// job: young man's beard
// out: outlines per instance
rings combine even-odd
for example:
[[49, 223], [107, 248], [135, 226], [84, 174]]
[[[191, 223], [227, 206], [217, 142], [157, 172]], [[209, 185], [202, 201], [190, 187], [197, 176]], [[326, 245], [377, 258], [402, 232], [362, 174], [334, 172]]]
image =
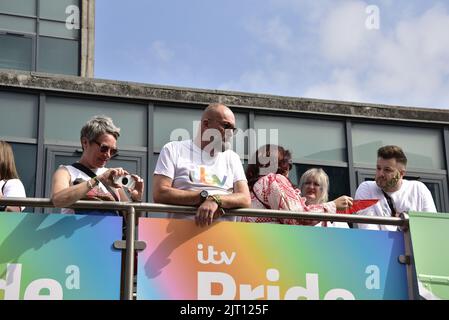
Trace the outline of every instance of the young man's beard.
[[386, 180], [385, 184], [382, 188], [382, 189], [386, 189], [388, 190], [393, 188], [396, 187], [400, 179], [400, 173], [398, 172], [396, 172], [395, 176], [392, 178], [388, 180]]

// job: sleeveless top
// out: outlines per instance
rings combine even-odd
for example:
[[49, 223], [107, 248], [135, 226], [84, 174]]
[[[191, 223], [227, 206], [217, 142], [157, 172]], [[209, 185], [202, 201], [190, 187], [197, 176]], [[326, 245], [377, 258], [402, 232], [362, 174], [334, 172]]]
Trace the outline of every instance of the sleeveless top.
[[[113, 197], [103, 184], [99, 182], [99, 184], [89, 191], [84, 198], [79, 200], [97, 200], [116, 201]], [[65, 168], [68, 172], [70, 176], [70, 186], [75, 185], [91, 179], [87, 174], [70, 165], [61, 165], [60, 167]], [[76, 213], [73, 209], [66, 208], [62, 208], [60, 213], [71, 214], [75, 213], [78, 214], [103, 215], [110, 215], [115, 216], [119, 215], [115, 212], [110, 210], [107, 211], [95, 209], [76, 209]], [[104, 167], [92, 170], [96, 175], [100, 175], [109, 169]], [[116, 189], [116, 193], [119, 199], [120, 198], [117, 191]]]

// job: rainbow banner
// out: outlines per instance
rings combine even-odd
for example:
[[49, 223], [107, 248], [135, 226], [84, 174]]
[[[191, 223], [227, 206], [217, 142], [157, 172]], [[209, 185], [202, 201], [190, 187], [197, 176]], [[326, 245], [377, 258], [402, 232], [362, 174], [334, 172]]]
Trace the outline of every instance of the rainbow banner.
[[419, 293], [422, 298], [432, 300], [449, 299], [449, 215], [445, 213], [410, 212], [410, 230], [419, 289]]
[[266, 224], [227, 222], [216, 222], [211, 226], [203, 228], [195, 226], [194, 221], [189, 220], [141, 218], [139, 222], [139, 240], [146, 241], [147, 246], [145, 250], [139, 252], [138, 267], [137, 299], [268, 299], [272, 300], [285, 299], [408, 299], [406, 267], [398, 262], [398, 257], [405, 252], [402, 232], [395, 232]]
[[38, 300], [49, 299], [53, 300], [66, 299], [120, 299], [120, 282], [121, 252], [112, 248], [114, 240], [120, 240], [122, 236], [122, 218], [114, 217], [79, 215], [49, 214], [21, 213], [0, 213], [0, 299], [11, 300], [23, 299]]

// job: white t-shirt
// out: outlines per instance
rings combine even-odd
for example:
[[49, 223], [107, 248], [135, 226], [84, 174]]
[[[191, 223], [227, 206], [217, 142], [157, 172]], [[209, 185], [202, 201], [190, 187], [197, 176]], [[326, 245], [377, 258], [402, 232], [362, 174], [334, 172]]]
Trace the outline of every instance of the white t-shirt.
[[[433, 212], [437, 212], [431, 193], [425, 185], [419, 181], [409, 181], [403, 179], [401, 187], [398, 191], [392, 192], [387, 192], [393, 200], [397, 212], [400, 213], [408, 211]], [[377, 185], [375, 181], [364, 181], [358, 188], [356, 192], [355, 199], [379, 199], [379, 201], [374, 205], [358, 213], [360, 215], [387, 217], [391, 217], [391, 211], [387, 201], [382, 191]], [[383, 230], [398, 231], [396, 226], [370, 224], [356, 224], [360, 229]]]
[[[0, 190], [2, 190], [3, 196], [6, 197], [16, 197], [21, 198], [21, 197], [25, 198], [26, 196], [25, 189], [22, 183], [19, 179], [11, 179], [7, 180], [0, 180]], [[25, 208], [26, 207], [21, 207], [22, 212]]]
[[[213, 157], [203, 151], [191, 140], [175, 141], [167, 143], [162, 149], [159, 156], [154, 173], [155, 174], [166, 176], [173, 180], [172, 185], [174, 188], [182, 190], [206, 190], [211, 194], [219, 194], [224, 195], [233, 193], [233, 187], [235, 182], [242, 181], [247, 181], [240, 158], [234, 151], [228, 150], [224, 152], [220, 152]], [[235, 217], [224, 217], [221, 219], [235, 221]], [[180, 218], [181, 215], [175, 215], [171, 214], [168, 216]], [[183, 218], [192, 218], [194, 216], [182, 215]]]

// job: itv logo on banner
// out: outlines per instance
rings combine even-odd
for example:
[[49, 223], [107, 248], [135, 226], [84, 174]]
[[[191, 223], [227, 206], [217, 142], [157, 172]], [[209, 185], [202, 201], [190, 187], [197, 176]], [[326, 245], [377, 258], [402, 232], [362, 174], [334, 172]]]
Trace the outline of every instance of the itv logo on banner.
[[120, 282], [121, 252], [112, 248], [113, 241], [121, 239], [122, 233], [122, 219], [118, 217], [75, 215], [20, 213], [0, 213], [0, 299], [10, 300], [25, 299], [29, 300], [94, 299], [120, 299]]
[[195, 299], [208, 300], [231, 299], [268, 299], [272, 300], [289, 299], [323, 299], [327, 300], [342, 299], [348, 300], [359, 299], [408, 299], [406, 271], [405, 266], [399, 263], [398, 257], [405, 252], [402, 233], [346, 229], [226, 222], [218, 222], [207, 228], [196, 227], [193, 221], [170, 219], [153, 219], [141, 218], [139, 222], [139, 238], [147, 243], [146, 249], [139, 253], [137, 299]]

